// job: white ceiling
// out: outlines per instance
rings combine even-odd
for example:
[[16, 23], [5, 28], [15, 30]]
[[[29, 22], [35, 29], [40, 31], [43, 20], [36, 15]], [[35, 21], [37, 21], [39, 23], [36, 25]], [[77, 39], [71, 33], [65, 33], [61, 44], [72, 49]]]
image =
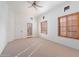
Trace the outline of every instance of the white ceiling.
[[35, 16], [45, 12], [52, 8], [53, 8], [57, 5], [63, 2], [61, 1], [40, 1], [38, 5], [44, 6], [42, 8], [38, 8], [37, 10], [32, 7], [30, 8], [27, 7], [31, 5], [28, 3], [26, 2], [28, 1], [16, 1], [14, 2], [8, 2], [10, 7], [17, 13], [21, 14], [22, 15], [31, 16]]

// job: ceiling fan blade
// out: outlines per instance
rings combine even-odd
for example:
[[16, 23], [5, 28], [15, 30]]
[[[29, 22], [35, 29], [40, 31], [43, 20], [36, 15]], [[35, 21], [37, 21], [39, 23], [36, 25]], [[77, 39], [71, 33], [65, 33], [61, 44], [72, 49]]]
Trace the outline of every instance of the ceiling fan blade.
[[37, 11], [37, 7], [36, 6], [32, 6], [36, 9]]
[[44, 6], [36, 5], [38, 7], [42, 7]]
[[37, 9], [37, 7], [32, 5], [32, 6], [27, 7], [29, 8], [33, 7], [33, 8]]

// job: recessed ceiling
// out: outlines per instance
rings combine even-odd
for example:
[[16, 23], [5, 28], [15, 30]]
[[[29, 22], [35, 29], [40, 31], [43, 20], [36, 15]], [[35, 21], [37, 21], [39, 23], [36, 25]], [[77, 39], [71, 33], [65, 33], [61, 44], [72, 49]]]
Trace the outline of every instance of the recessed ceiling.
[[37, 11], [35, 8], [32, 7], [30, 8], [27, 7], [31, 5], [28, 3], [26, 2], [28, 1], [16, 1], [14, 2], [8, 2], [10, 7], [17, 13], [21, 14], [22, 15], [31, 16], [35, 16], [45, 12], [59, 4], [63, 2], [59, 1], [40, 1], [39, 4], [40, 5], [43, 7], [41, 8], [38, 7]]

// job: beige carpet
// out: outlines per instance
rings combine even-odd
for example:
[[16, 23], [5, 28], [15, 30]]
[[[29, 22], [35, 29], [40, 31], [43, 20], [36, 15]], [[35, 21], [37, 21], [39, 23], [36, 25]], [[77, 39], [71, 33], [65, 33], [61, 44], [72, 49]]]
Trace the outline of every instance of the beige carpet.
[[74, 57], [78, 56], [79, 58], [79, 50], [74, 49], [67, 47], [66, 46], [55, 43], [54, 42], [43, 39], [37, 38], [29, 38], [27, 39], [19, 39], [11, 42], [7, 44], [7, 45], [4, 50], [0, 56], [3, 57]]

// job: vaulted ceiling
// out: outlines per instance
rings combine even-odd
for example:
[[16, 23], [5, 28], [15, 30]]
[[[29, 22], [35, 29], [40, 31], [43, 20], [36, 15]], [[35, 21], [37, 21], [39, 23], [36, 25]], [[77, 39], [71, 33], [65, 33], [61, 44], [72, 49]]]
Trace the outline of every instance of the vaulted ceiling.
[[60, 1], [40, 1], [38, 5], [39, 5], [43, 6], [40, 8], [39, 6], [38, 9], [32, 8], [34, 7], [28, 8], [30, 5], [27, 1], [17, 1], [11, 2], [13, 1], [9, 2], [8, 1], [9, 6], [17, 13], [21, 15], [30, 16], [36, 16], [45, 12], [52, 8], [53, 8], [57, 5], [63, 3]]

